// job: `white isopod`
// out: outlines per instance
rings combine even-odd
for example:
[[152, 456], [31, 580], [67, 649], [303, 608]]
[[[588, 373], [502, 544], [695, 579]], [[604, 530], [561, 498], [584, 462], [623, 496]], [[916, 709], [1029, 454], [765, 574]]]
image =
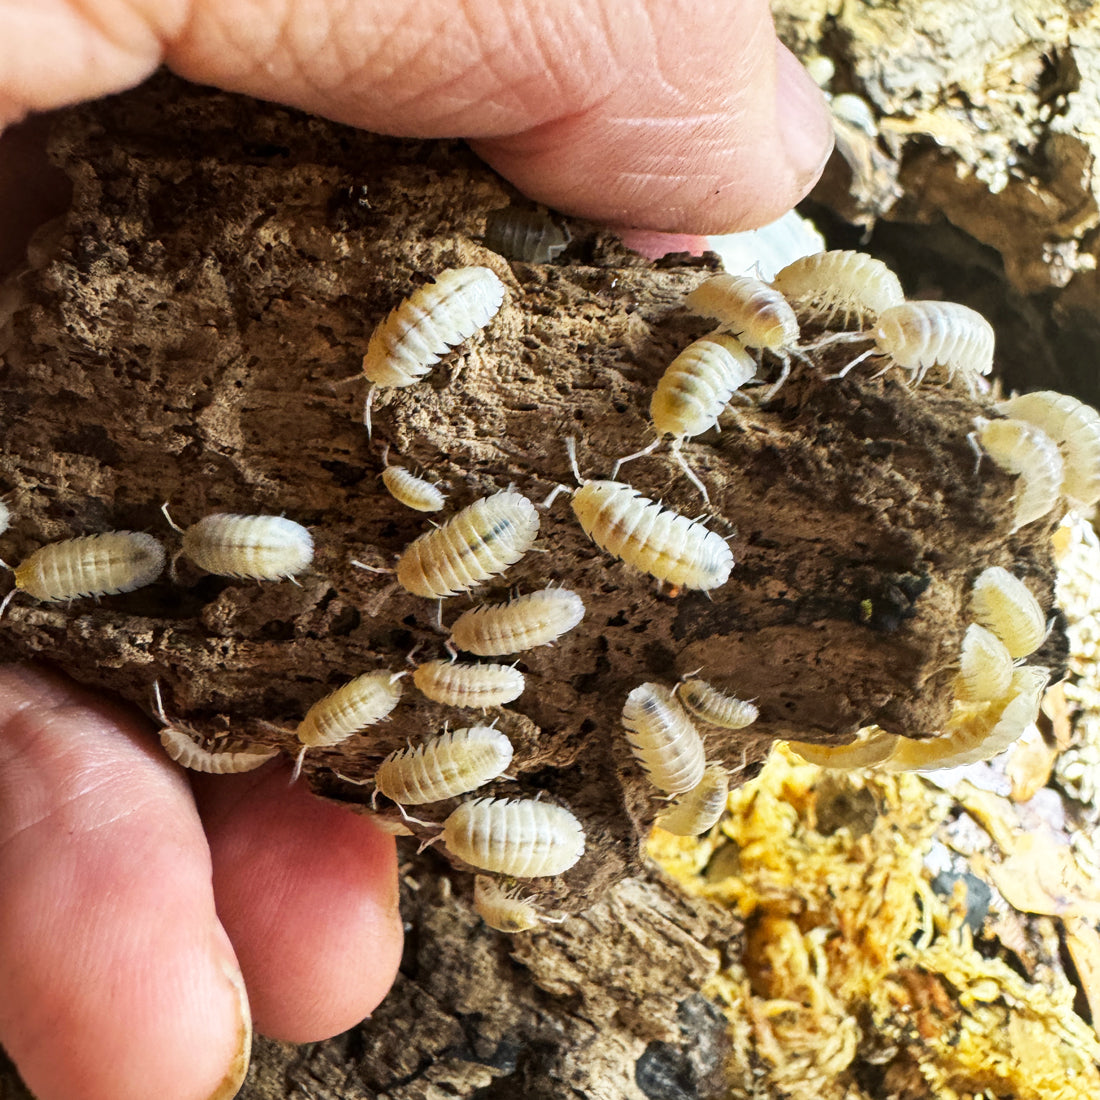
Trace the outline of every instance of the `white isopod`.
[[986, 702], [1002, 698], [1008, 690], [1011, 683], [1014, 667], [1012, 656], [1002, 640], [990, 630], [980, 624], [974, 623], [967, 627], [961, 649], [960, 671], [955, 683], [955, 697], [967, 703]]
[[1008, 749], [1037, 718], [1043, 694], [1050, 677], [1050, 670], [1037, 666], [1021, 666], [1014, 671], [1008, 692], [1001, 700], [969, 707], [958, 703], [941, 736], [926, 740], [900, 739], [896, 749], [882, 766], [887, 771], [921, 771], [954, 768], [989, 759]]
[[418, 666], [413, 674], [414, 685], [430, 700], [449, 706], [465, 708], [487, 708], [511, 702], [522, 694], [525, 684], [524, 674], [512, 666], [494, 663], [479, 664], [440, 659], [426, 662]]
[[705, 280], [686, 297], [685, 304], [693, 313], [716, 320], [736, 336], [747, 347], [780, 352], [796, 344], [800, 334], [799, 323], [793, 309], [780, 291], [755, 278], [724, 273]]
[[705, 487], [683, 457], [681, 448], [684, 440], [701, 434], [715, 425], [734, 392], [755, 375], [756, 363], [735, 337], [716, 333], [693, 342], [673, 360], [658, 383], [651, 402], [650, 415], [658, 436], [649, 446], [619, 460], [611, 473], [614, 480], [622, 464], [653, 452], [666, 434], [673, 437], [672, 452], [675, 459], [709, 504], [709, 496]]
[[388, 463], [388, 444], [383, 450], [383, 461], [385, 465], [381, 475], [383, 483], [390, 494], [400, 503], [413, 510], [424, 512], [434, 512], [444, 508], [445, 497], [438, 487], [425, 479], [414, 475], [404, 467]]
[[505, 772], [512, 759], [514, 749], [506, 735], [490, 726], [476, 726], [444, 732], [418, 746], [393, 752], [380, 765], [375, 775], [375, 789], [399, 805], [418, 805], [445, 800], [475, 790]]
[[533, 504], [525, 497], [513, 491], [503, 491], [477, 501], [452, 517], [439, 527], [420, 536], [403, 551], [397, 566], [397, 578], [402, 587], [414, 595], [438, 599], [471, 589], [517, 562], [535, 541], [539, 526], [539, 516]]
[[496, 656], [520, 652], [536, 647], [550, 644], [578, 625], [585, 614], [584, 602], [576, 592], [562, 588], [548, 588], [515, 598], [505, 604], [479, 606], [464, 612], [452, 626], [452, 640], [458, 648], [480, 656]]
[[199, 567], [209, 573], [221, 576], [262, 580], [276, 580], [292, 578], [310, 566], [313, 558], [313, 541], [308, 529], [282, 516], [216, 513], [204, 517], [184, 530], [173, 522], [166, 503], [161, 509], [170, 525], [182, 534], [182, 552]]
[[997, 409], [1007, 415], [1025, 420], [1037, 426], [1059, 445], [1064, 459], [1064, 479], [1061, 492], [1075, 505], [1088, 506], [1100, 499], [1100, 412], [1071, 396], [1051, 391], [1039, 391], [1014, 397], [997, 405]]
[[370, 431], [370, 411], [374, 393], [378, 387], [402, 388], [417, 382], [451, 349], [487, 325], [500, 309], [505, 293], [504, 285], [490, 268], [474, 266], [446, 270], [437, 276], [434, 282], [421, 287], [398, 305], [373, 331], [362, 364], [362, 371], [371, 384], [364, 409], [364, 422]]
[[709, 831], [721, 818], [726, 808], [729, 789], [729, 775], [723, 766], [715, 764], [706, 768], [700, 781], [695, 787], [679, 796], [668, 809], [657, 816], [655, 824], [666, 831], [678, 836], [698, 836]]
[[914, 301], [897, 305], [881, 312], [873, 332], [878, 352], [891, 357], [899, 366], [912, 373], [918, 385], [931, 368], [938, 366], [946, 370], [948, 382], [958, 373], [973, 395], [977, 392], [976, 377], [990, 374], [993, 365], [994, 333], [991, 325], [979, 313], [959, 303], [936, 301]]
[[642, 683], [628, 694], [622, 713], [622, 720], [632, 751], [655, 787], [669, 794], [680, 794], [692, 789], [701, 781], [706, 765], [704, 744], [695, 726], [671, 690], [654, 683]]
[[194, 730], [169, 719], [164, 708], [158, 682], [154, 682], [154, 709], [163, 727], [160, 732], [160, 741], [171, 759], [187, 769], [209, 774], [244, 773], [258, 768], [279, 754], [279, 750], [270, 748], [208, 749], [201, 744], [201, 736]]
[[0, 616], [20, 589], [41, 602], [55, 602], [128, 592], [152, 583], [164, 571], [165, 550], [155, 538], [142, 532], [115, 531], [79, 537], [44, 545], [13, 569], [15, 587], [0, 605]]
[[383, 671], [361, 675], [325, 696], [311, 706], [296, 729], [296, 735], [303, 747], [298, 756], [295, 771], [295, 778], [300, 772], [305, 751], [309, 748], [335, 745], [388, 716], [400, 699], [401, 691], [399, 680], [406, 673]]
[[773, 281], [773, 286], [799, 308], [832, 316], [843, 309], [846, 321], [852, 314], [862, 323], [903, 302], [904, 295], [898, 278], [883, 262], [867, 254], [854, 251], [827, 251], [800, 257], [779, 271]]
[[1059, 499], [1064, 473], [1062, 456], [1057, 444], [1038, 427], [1021, 419], [989, 420], [978, 416], [975, 421], [978, 441], [998, 466], [1019, 477], [1014, 530], [1048, 514]]
[[1041, 645], [1046, 635], [1045, 616], [1037, 599], [1022, 581], [1001, 567], [990, 567], [983, 571], [974, 582], [971, 594], [973, 617], [977, 622], [991, 631], [1003, 642], [1013, 658], [1026, 657]]
[[442, 840], [448, 851], [472, 866], [485, 870], [521, 877], [539, 877], [557, 875], [572, 867], [585, 852], [585, 835], [580, 823], [570, 811], [563, 807], [531, 799], [517, 800], [482, 798], [463, 803], [450, 814], [443, 825]]
[[680, 682], [676, 688], [677, 697], [682, 704], [693, 716], [710, 725], [733, 730], [742, 729], [755, 722], [759, 714], [758, 708], [751, 703], [719, 691], [701, 679], [688, 679]]
[[533, 929], [543, 921], [553, 919], [543, 915], [530, 898], [522, 897], [518, 889], [507, 890], [491, 877], [477, 874], [474, 886], [474, 903], [476, 911], [491, 928], [505, 933], [516, 933]]

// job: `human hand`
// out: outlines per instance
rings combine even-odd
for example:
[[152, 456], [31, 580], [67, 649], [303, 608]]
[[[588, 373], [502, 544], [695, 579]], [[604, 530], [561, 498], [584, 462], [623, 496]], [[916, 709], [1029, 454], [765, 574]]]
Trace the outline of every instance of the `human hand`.
[[[400, 952], [393, 843], [366, 820], [314, 799], [276, 764], [245, 776], [186, 778], [169, 762], [134, 713], [27, 667], [0, 670], [0, 1038], [40, 1100], [194, 1100], [234, 1094], [242, 1067], [242, 988], [246, 987], [258, 1029], [274, 1037], [298, 1041], [326, 1037], [354, 1024], [381, 999], [393, 978]], [[510, 4], [422, 0], [416, 6], [207, 0], [85, 0], [77, 5], [23, 5], [8, 14], [0, 51], [0, 122], [129, 87], [164, 61], [186, 77], [286, 103], [369, 129], [414, 136], [465, 135], [486, 160], [534, 198], [560, 210], [615, 224], [684, 233], [727, 231], [767, 222], [793, 205], [816, 179], [832, 137], [818, 91], [774, 39], [766, 4], [540, 0]], [[0, 212], [21, 209], [0, 199]]]

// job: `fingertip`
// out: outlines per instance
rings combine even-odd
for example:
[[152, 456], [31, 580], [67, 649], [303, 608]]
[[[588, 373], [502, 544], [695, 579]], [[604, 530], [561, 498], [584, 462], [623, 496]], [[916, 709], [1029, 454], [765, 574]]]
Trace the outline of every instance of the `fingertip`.
[[218, 910], [236, 950], [248, 986], [256, 1028], [268, 1037], [295, 1042], [317, 1041], [337, 1034], [368, 1016], [387, 993], [398, 971], [403, 935], [397, 901], [396, 850], [393, 841], [362, 816], [314, 797], [303, 784], [290, 786], [288, 769], [270, 766], [250, 775], [204, 778], [197, 786], [200, 806], [210, 839]]

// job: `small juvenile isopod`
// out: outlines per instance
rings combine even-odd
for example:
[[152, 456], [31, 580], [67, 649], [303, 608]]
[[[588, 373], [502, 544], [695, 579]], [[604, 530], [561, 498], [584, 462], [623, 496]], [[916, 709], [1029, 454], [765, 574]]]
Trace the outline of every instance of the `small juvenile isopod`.
[[1014, 397], [997, 405], [997, 409], [1006, 415], [1023, 419], [1037, 426], [1059, 445], [1064, 459], [1064, 479], [1061, 492], [1075, 505], [1088, 506], [1100, 499], [1100, 412], [1071, 396], [1051, 391], [1039, 391]]
[[548, 263], [559, 255], [570, 243], [571, 237], [567, 227], [561, 226], [546, 212], [520, 207], [504, 207], [487, 213], [484, 243], [487, 247], [510, 260], [539, 264]]
[[494, 663], [479, 664], [439, 659], [426, 662], [418, 666], [413, 674], [414, 685], [430, 700], [449, 706], [465, 708], [485, 708], [502, 705], [519, 697], [525, 688], [524, 674], [512, 666]]
[[904, 302], [904, 296], [898, 277], [881, 261], [865, 253], [839, 250], [822, 252], [800, 257], [778, 272], [771, 284], [790, 301], [803, 309], [832, 315], [843, 309], [846, 321], [852, 315], [862, 322]]
[[989, 420], [978, 416], [975, 421], [977, 438], [981, 446], [999, 467], [1019, 477], [1016, 499], [1015, 530], [1049, 513], [1060, 497], [1064, 471], [1062, 455], [1055, 441], [1034, 425], [1022, 419], [1007, 419]]
[[243, 773], [256, 769], [279, 754], [280, 750], [271, 748], [237, 749], [209, 749], [202, 746], [200, 736], [193, 730], [169, 719], [164, 709], [159, 684], [154, 682], [154, 709], [163, 727], [160, 732], [160, 741], [171, 759], [187, 769], [209, 774]]
[[578, 593], [562, 588], [548, 588], [515, 598], [505, 604], [480, 606], [464, 612], [452, 626], [452, 640], [458, 648], [480, 656], [496, 656], [520, 652], [536, 647], [550, 644], [579, 624], [585, 613], [584, 603]]
[[688, 715], [669, 689], [654, 683], [643, 683], [628, 694], [622, 713], [622, 720], [632, 751], [655, 787], [669, 794], [681, 794], [693, 788], [701, 781], [706, 765], [703, 741]]
[[1050, 677], [1050, 670], [1037, 666], [1023, 666], [1015, 669], [1006, 697], [994, 702], [967, 708], [958, 704], [942, 735], [928, 740], [900, 739], [896, 749], [882, 766], [889, 771], [920, 771], [953, 768], [990, 759], [1008, 749], [1037, 718], [1043, 694]]
[[482, 798], [464, 802], [449, 815], [443, 825], [442, 840], [448, 851], [472, 866], [485, 870], [521, 877], [542, 877], [560, 874], [574, 865], [585, 852], [585, 834], [577, 818], [564, 807], [531, 799], [519, 800]]
[[693, 788], [679, 796], [669, 808], [657, 816], [655, 823], [658, 827], [677, 836], [698, 836], [710, 830], [721, 818], [726, 808], [729, 788], [729, 775], [723, 766], [716, 764], [707, 767], [700, 782]]
[[313, 542], [309, 531], [300, 524], [281, 516], [216, 513], [204, 517], [184, 530], [174, 524], [165, 504], [162, 509], [171, 526], [182, 533], [182, 552], [205, 572], [221, 576], [262, 580], [277, 580], [291, 578], [309, 567], [313, 558]]
[[973, 394], [977, 392], [976, 377], [990, 374], [993, 365], [994, 335], [992, 327], [981, 314], [960, 303], [937, 301], [914, 301], [897, 305], [880, 312], [874, 334], [878, 352], [889, 356], [902, 368], [913, 373], [918, 385], [929, 370], [937, 366], [946, 370], [948, 382], [958, 373]]
[[983, 571], [975, 581], [971, 594], [973, 617], [981, 625], [993, 632], [1004, 644], [1014, 659], [1027, 656], [1041, 645], [1046, 635], [1045, 617], [1039, 602], [1023, 582], [1002, 567], [990, 567]]
[[362, 363], [362, 371], [371, 383], [364, 409], [364, 422], [370, 429], [370, 410], [374, 392], [379, 387], [402, 388], [411, 385], [428, 373], [444, 354], [488, 324], [501, 307], [505, 291], [504, 285], [490, 268], [473, 266], [446, 270], [438, 275], [434, 282], [421, 287], [396, 307], [374, 330]]
[[705, 280], [686, 297], [685, 304], [693, 313], [716, 320], [736, 336], [745, 347], [781, 352], [797, 343], [800, 333], [799, 323], [793, 309], [780, 291], [755, 278], [724, 273]]
[[299, 774], [306, 749], [313, 747], [324, 747], [337, 744], [386, 717], [396, 706], [401, 694], [399, 681], [405, 672], [393, 673], [382, 671], [361, 675], [322, 698], [311, 706], [296, 729], [296, 736], [303, 746], [298, 756], [295, 777]]
[[0, 615], [17, 591], [22, 590], [41, 602], [57, 602], [92, 596], [101, 596], [129, 592], [152, 583], [162, 572], [165, 562], [165, 550], [155, 538], [142, 532], [115, 531], [78, 537], [45, 545], [34, 552], [14, 569], [14, 588], [0, 605]]
[[488, 876], [476, 875], [474, 887], [474, 903], [476, 911], [491, 928], [508, 933], [516, 933], [533, 929], [538, 926], [543, 918], [531, 899], [522, 897], [518, 890], [506, 890], [494, 879]]
[[413, 510], [424, 512], [433, 512], [442, 509], [445, 503], [445, 497], [438, 487], [425, 479], [418, 477], [402, 466], [390, 465], [387, 460], [388, 446], [383, 450], [383, 461], [386, 463], [381, 475], [385, 487], [398, 502]]
[[760, 711], [753, 704], [717, 690], [703, 680], [697, 679], [688, 679], [677, 684], [676, 693], [683, 706], [695, 717], [707, 724], [732, 730], [743, 729], [757, 720]]
[[960, 670], [955, 683], [955, 697], [967, 703], [986, 702], [1002, 698], [1008, 690], [1011, 683], [1014, 668], [1012, 656], [1002, 640], [984, 626], [974, 623], [967, 627], [961, 650]]
[[525, 497], [513, 491], [503, 491], [477, 501], [456, 514], [439, 527], [420, 536], [403, 551], [396, 569], [398, 582], [410, 593], [428, 598], [439, 599], [469, 590], [517, 562], [535, 541], [539, 526], [539, 516], [533, 504]]
[[474, 790], [505, 772], [512, 759], [514, 749], [506, 735], [490, 726], [475, 726], [445, 732], [429, 739], [418, 747], [394, 751], [380, 765], [375, 775], [375, 788], [392, 801], [404, 805], [418, 805], [445, 800]]
[[664, 435], [673, 436], [672, 454], [687, 476], [709, 502], [707, 490], [683, 457], [681, 448], [684, 440], [698, 435], [714, 427], [734, 392], [755, 375], [757, 364], [733, 336], [716, 333], [694, 341], [673, 360], [658, 382], [650, 406], [651, 417], [658, 438], [647, 447], [619, 460], [612, 473], [613, 480], [624, 463], [653, 452], [659, 445]]

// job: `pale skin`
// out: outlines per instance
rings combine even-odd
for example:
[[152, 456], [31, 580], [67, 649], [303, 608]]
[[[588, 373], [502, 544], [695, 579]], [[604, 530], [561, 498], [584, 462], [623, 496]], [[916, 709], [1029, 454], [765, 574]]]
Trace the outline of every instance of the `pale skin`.
[[[242, 776], [190, 777], [166, 759], [143, 716], [39, 669], [0, 667], [0, 1039], [39, 1100], [196, 1100], [233, 1096], [242, 1038], [242, 988], [259, 1031], [291, 1042], [321, 1039], [350, 1027], [377, 1006], [395, 977], [401, 947], [394, 842], [359, 817], [317, 801], [277, 763]], [[832, 143], [821, 95], [775, 38], [764, 0], [416, 0], [36, 0], [0, 0], [0, 127], [11, 127], [26, 116], [132, 87], [163, 63], [189, 79], [290, 104], [357, 126], [410, 136], [465, 136], [488, 162], [533, 197], [558, 209], [631, 229], [630, 241], [652, 253], [698, 245], [699, 236], [765, 224], [793, 206], [817, 178]], [[0, 265], [17, 254], [31, 226], [48, 211], [54, 192], [36, 176], [33, 129], [15, 129], [0, 144]]]

